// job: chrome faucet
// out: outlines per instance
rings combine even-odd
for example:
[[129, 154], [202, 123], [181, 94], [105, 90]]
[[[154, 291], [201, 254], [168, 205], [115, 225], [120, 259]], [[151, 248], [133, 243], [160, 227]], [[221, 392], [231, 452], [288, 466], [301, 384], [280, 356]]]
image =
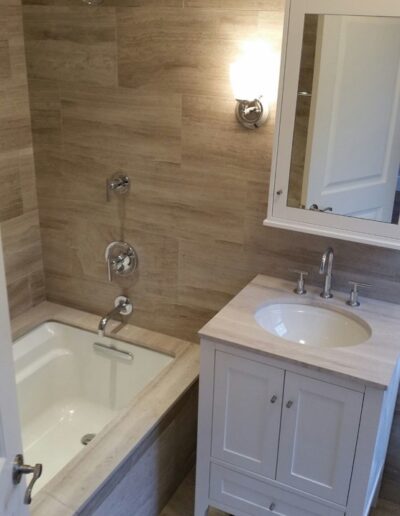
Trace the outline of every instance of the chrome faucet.
[[328, 299], [333, 297], [331, 290], [332, 276], [332, 272], [334, 253], [333, 249], [329, 246], [324, 252], [322, 256], [319, 272], [320, 276], [321, 275], [325, 274], [324, 288], [320, 295], [323, 299]]
[[122, 296], [118, 296], [115, 300], [115, 308], [106, 315], [102, 317], [99, 323], [98, 330], [98, 336], [104, 336], [105, 334], [106, 327], [109, 321], [113, 319], [118, 315], [127, 316], [131, 314], [133, 310], [133, 306], [128, 297]]

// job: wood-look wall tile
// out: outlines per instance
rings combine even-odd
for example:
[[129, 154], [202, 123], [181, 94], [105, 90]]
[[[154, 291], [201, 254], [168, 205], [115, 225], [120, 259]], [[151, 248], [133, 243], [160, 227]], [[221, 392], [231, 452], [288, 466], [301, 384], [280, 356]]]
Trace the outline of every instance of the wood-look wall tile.
[[0, 112], [0, 153], [5, 153], [18, 150], [21, 148], [26, 148], [32, 145], [30, 124], [29, 120], [25, 117], [18, 118], [14, 117], [2, 117]]
[[100, 289], [98, 283], [78, 277], [73, 274], [69, 275], [58, 272], [46, 271], [46, 287], [47, 299], [64, 305], [94, 313], [102, 314], [106, 313], [112, 309], [115, 297], [121, 294], [121, 289], [117, 284], [105, 283]]
[[[33, 154], [24, 47], [23, 29], [21, 8], [19, 0], [2, 0], [0, 12], [0, 177], [1, 184], [0, 195], [0, 223], [5, 259], [6, 276], [11, 317], [14, 317], [29, 308], [43, 296], [43, 290], [39, 296], [39, 281], [31, 282], [37, 273], [42, 274], [41, 249], [34, 175]], [[32, 287], [33, 283], [36, 291], [34, 300]]]
[[[150, 159], [142, 159], [138, 157], [130, 163], [123, 164], [120, 170], [125, 170], [132, 180], [132, 189], [123, 204], [124, 210], [123, 227], [148, 231], [154, 234], [168, 235], [176, 238], [184, 236], [183, 219], [187, 218], [187, 213], [182, 202], [182, 181], [183, 173], [180, 164], [154, 161]], [[121, 201], [114, 199], [113, 201], [122, 205]]]
[[[162, 7], [183, 7], [184, 0], [104, 0], [101, 4], [101, 8], [108, 7], [115, 7], [119, 6], [124, 7], [136, 7], [151, 6], [156, 9]], [[22, 0], [22, 4], [28, 6], [39, 6], [78, 7], [82, 7], [83, 0]], [[93, 6], [88, 5], [86, 9], [93, 9]]]
[[181, 99], [178, 95], [160, 96], [138, 96], [133, 91], [126, 89], [110, 89], [96, 88], [89, 92], [69, 89], [61, 90], [61, 100], [63, 141], [68, 144], [77, 145], [95, 150], [101, 155], [111, 152], [115, 154], [129, 155], [133, 160], [135, 156], [166, 162], [179, 163], [181, 159]]
[[23, 28], [21, 12], [21, 8], [19, 1], [14, 5], [11, 3], [7, 5], [2, 5], [0, 12], [0, 41], [7, 41], [9, 65], [5, 67], [9, 73], [3, 75], [0, 87], [1, 92], [24, 85], [25, 87], [24, 92], [27, 98], [28, 94], [26, 87], [27, 79], [24, 46]]
[[25, 213], [38, 209], [35, 167], [34, 162], [33, 147], [28, 147], [28, 148], [20, 150], [18, 154], [19, 160], [19, 174], [23, 211]]
[[23, 313], [39, 303], [45, 300], [44, 278], [43, 271], [35, 272], [29, 275], [16, 280], [7, 285], [10, 315], [12, 319]]
[[11, 318], [14, 318], [26, 311], [32, 306], [32, 301], [30, 287], [29, 277], [23, 277], [12, 282], [7, 285], [8, 298], [9, 306], [9, 310]]
[[0, 41], [0, 78], [3, 79], [7, 78], [6, 79], [10, 78], [11, 74], [11, 65], [10, 60], [9, 45], [8, 40], [2, 40], [4, 41]]
[[[167, 163], [154, 162], [147, 160], [136, 160], [130, 170], [133, 185], [130, 194], [126, 199], [123, 225], [128, 228], [138, 229], [161, 235], [167, 234], [175, 238], [182, 238], [207, 239], [212, 238], [235, 241], [240, 240], [240, 229], [236, 227], [234, 223], [230, 225], [224, 224], [224, 214], [239, 222], [239, 215], [235, 213], [232, 204], [237, 207], [243, 199], [240, 187], [235, 187], [242, 181], [232, 180], [227, 175], [217, 179], [210, 189], [210, 177], [205, 170], [192, 170], [187, 166], [183, 166]], [[231, 188], [233, 195], [227, 196], [226, 191]], [[220, 224], [215, 222], [218, 216]]]
[[42, 242], [44, 270], [46, 274], [52, 273], [73, 274], [74, 268], [74, 264], [71, 236], [68, 230], [68, 220], [64, 212], [58, 209], [50, 210], [42, 206], [40, 210], [40, 222]]
[[0, 182], [1, 186], [0, 191], [0, 222], [1, 222], [20, 216], [23, 212], [23, 205], [21, 191], [19, 161], [18, 152], [11, 152], [9, 153], [0, 153]]
[[7, 280], [9, 284], [14, 282], [33, 273], [41, 271], [43, 266], [42, 261], [42, 255], [40, 238], [39, 219], [37, 212], [30, 212], [2, 223], [1, 226], [1, 232], [4, 251], [4, 256]]
[[229, 64], [236, 59], [242, 41], [253, 37], [257, 30], [258, 18], [256, 13], [245, 11], [212, 11], [200, 9], [171, 9], [133, 8], [117, 8], [118, 37], [118, 72], [120, 85], [148, 93], [157, 93], [163, 95], [170, 93], [184, 93], [190, 95], [230, 95], [231, 89], [229, 78]]
[[262, 11], [278, 11], [282, 12], [284, 7], [284, 0], [184, 0], [184, 7], [189, 7], [215, 9], [251, 10]]
[[1, 8], [5, 7], [6, 6], [17, 6], [21, 5], [21, 0], [0, 0], [0, 4]]
[[32, 307], [46, 300], [45, 284], [45, 280], [44, 271], [40, 269], [40, 271], [30, 274], [29, 279], [31, 297]]
[[113, 8], [90, 9], [83, 7], [24, 6], [24, 19], [26, 50], [29, 78], [74, 81], [88, 86], [98, 84], [106, 86], [116, 85], [116, 57], [115, 12]]
[[16, 87], [10, 88], [0, 91], [3, 102], [0, 103], [0, 153], [18, 150], [32, 146], [32, 140], [29, 113], [29, 106], [26, 85], [17, 85]]
[[255, 275], [248, 270], [242, 245], [230, 243], [218, 243], [211, 241], [206, 244], [197, 242], [183, 241], [180, 244], [179, 293], [179, 303], [216, 312], [223, 306]]
[[242, 127], [237, 121], [235, 115], [235, 102], [233, 98], [223, 98], [192, 96], [183, 96], [182, 159], [183, 164], [210, 174], [210, 179], [218, 174], [244, 180], [257, 178], [260, 173], [265, 174], [266, 165], [271, 156], [271, 151], [266, 142], [273, 130], [268, 123], [256, 131], [250, 131]]
[[36, 79], [30, 78], [29, 81], [30, 105], [34, 146], [36, 151], [40, 151], [45, 150], [50, 151], [54, 151], [54, 146], [58, 146], [62, 144], [61, 133], [61, 104], [58, 81]]

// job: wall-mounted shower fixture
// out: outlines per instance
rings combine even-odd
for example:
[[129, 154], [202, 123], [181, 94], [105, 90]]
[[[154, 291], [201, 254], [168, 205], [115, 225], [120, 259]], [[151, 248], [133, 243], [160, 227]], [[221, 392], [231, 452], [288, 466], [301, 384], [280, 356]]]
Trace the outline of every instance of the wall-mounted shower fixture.
[[107, 266], [108, 279], [111, 283], [114, 274], [122, 276], [127, 275], [134, 272], [138, 265], [138, 256], [134, 248], [128, 243], [121, 241], [114, 241], [107, 246], [105, 253], [105, 258]]
[[106, 187], [107, 201], [110, 201], [112, 193], [119, 195], [124, 195], [128, 193], [130, 188], [130, 182], [129, 177], [123, 174], [124, 173], [119, 173], [110, 178], [106, 179]]

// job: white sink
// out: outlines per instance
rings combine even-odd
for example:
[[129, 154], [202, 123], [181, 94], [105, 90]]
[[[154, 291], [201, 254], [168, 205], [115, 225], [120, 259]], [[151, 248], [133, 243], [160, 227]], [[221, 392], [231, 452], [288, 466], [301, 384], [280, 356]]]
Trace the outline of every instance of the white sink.
[[368, 340], [372, 333], [368, 324], [356, 316], [346, 314], [332, 309], [314, 305], [295, 303], [277, 303], [260, 307], [255, 314], [256, 321], [266, 331], [285, 340], [303, 345], [323, 347], [341, 347], [357, 345]]

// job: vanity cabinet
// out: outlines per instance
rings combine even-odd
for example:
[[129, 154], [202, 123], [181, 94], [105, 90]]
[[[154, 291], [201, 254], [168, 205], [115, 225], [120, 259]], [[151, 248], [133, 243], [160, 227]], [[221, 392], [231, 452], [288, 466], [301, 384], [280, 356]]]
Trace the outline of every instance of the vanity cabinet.
[[267, 516], [273, 514], [284, 516], [366, 516], [378, 487], [385, 456], [395, 392], [370, 389], [359, 382], [266, 356], [203, 338], [201, 346], [201, 361], [198, 448], [196, 488], [196, 516], [205, 516], [210, 505], [237, 516]]

